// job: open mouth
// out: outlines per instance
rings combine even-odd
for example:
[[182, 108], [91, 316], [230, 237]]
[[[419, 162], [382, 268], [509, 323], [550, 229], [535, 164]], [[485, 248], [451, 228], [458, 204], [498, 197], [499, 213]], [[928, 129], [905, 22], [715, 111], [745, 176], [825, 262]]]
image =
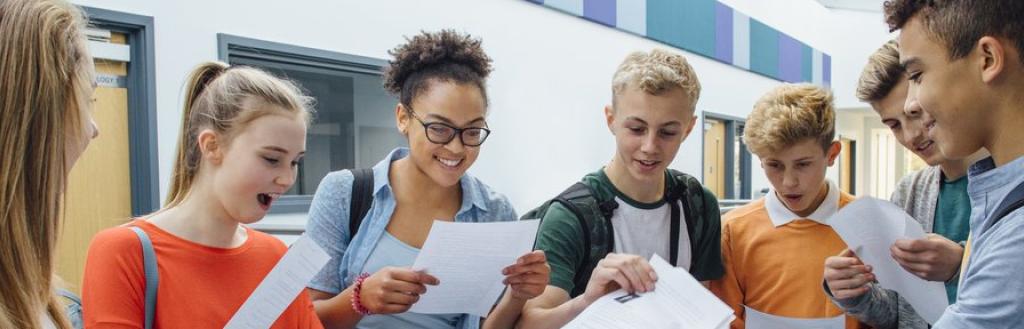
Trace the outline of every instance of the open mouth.
[[931, 146], [935, 143], [931, 140], [929, 140], [917, 145], [915, 149], [918, 152], [923, 152], [931, 148]]
[[634, 162], [637, 163], [640, 168], [644, 170], [652, 170], [656, 168], [661, 161], [653, 160], [644, 160], [634, 159]]
[[793, 206], [797, 205], [802, 198], [802, 194], [783, 194], [782, 197], [786, 202], [788, 205]]
[[453, 169], [458, 168], [464, 160], [465, 159], [452, 159], [436, 156], [433, 157], [438, 160], [442, 165], [442, 166], [446, 168]]
[[259, 193], [257, 196], [257, 200], [260, 205], [264, 210], [268, 210], [274, 201], [280, 197], [281, 193]]

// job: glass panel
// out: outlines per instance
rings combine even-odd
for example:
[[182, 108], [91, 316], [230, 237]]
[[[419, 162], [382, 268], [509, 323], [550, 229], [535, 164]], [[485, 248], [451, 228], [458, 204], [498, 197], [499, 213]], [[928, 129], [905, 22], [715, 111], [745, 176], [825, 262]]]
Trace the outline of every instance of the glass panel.
[[232, 65], [243, 64], [262, 68], [280, 77], [284, 77], [296, 82], [316, 100], [314, 118], [307, 135], [307, 153], [300, 167], [297, 182], [287, 194], [298, 195], [312, 195], [320, 181], [329, 172], [344, 169], [370, 167], [384, 157], [394, 148], [406, 144], [405, 138], [399, 134], [395, 126], [394, 110], [398, 100], [383, 89], [381, 75], [359, 73], [260, 60], [242, 57], [230, 57]]
[[734, 123], [736, 127], [733, 143], [733, 176], [733, 193], [729, 197], [732, 199], [741, 199], [743, 194], [744, 167], [747, 165], [744, 161], [746, 157], [744, 157], [745, 147], [742, 142], [742, 137], [744, 126]]

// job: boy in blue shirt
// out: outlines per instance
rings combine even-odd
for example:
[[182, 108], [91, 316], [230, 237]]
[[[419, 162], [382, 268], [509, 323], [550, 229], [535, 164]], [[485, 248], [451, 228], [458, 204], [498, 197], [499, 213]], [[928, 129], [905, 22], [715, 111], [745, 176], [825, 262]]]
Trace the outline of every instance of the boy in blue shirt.
[[900, 61], [911, 83], [907, 104], [915, 101], [933, 119], [926, 123], [930, 136], [947, 158], [964, 158], [984, 147], [992, 155], [970, 167], [968, 192], [971, 200], [971, 235], [967, 262], [964, 266], [957, 300], [932, 327], [937, 328], [1018, 328], [1024, 325], [1024, 295], [1024, 280], [1020, 280], [1024, 262], [1024, 210], [1015, 210], [1001, 217], [994, 213], [1013, 190], [1024, 181], [1024, 95], [1024, 19], [1024, 0], [948, 0], [944, 1], [892, 0], [885, 3], [886, 20], [894, 30], [900, 28]]

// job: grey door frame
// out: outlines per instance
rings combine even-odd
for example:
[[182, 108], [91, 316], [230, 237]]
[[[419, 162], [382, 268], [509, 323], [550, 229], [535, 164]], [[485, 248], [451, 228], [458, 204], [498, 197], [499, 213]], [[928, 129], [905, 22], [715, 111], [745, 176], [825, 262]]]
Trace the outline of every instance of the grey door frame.
[[[751, 199], [751, 174], [752, 158], [750, 153], [745, 144], [741, 139], [739, 157], [741, 185], [739, 193], [736, 193], [734, 184], [737, 173], [732, 170], [737, 162], [735, 158], [735, 146], [733, 142], [738, 137], [739, 131], [739, 127], [745, 125], [745, 119], [733, 116], [704, 111], [701, 120], [701, 127], [703, 132], [703, 127], [706, 120], [713, 120], [723, 122], [725, 125], [726, 140], [725, 147], [725, 159], [726, 166], [730, 166], [730, 170], [723, 170], [726, 174], [724, 178], [724, 196], [717, 196], [721, 199]], [[703, 150], [704, 146], [701, 146], [702, 168], [704, 161]]]
[[92, 7], [82, 7], [88, 16], [90, 25], [115, 32], [127, 34], [127, 42], [131, 48], [127, 79], [128, 99], [129, 162], [131, 187], [131, 212], [133, 217], [141, 216], [152, 212], [160, 208], [158, 170], [158, 153], [154, 50], [154, 17], [133, 14]]

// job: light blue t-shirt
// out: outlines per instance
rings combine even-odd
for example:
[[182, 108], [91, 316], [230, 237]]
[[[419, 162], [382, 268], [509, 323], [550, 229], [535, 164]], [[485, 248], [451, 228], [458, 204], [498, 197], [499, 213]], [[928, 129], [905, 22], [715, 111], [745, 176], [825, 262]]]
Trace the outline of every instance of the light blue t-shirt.
[[993, 213], [1010, 191], [1024, 180], [1024, 156], [997, 168], [991, 158], [980, 161], [971, 167], [969, 174], [968, 192], [971, 200], [971, 252], [963, 274], [956, 303], [948, 307], [942, 316], [933, 327], [937, 329], [970, 328], [1024, 328], [1024, 256], [1024, 209], [1018, 209], [994, 224]]
[[[353, 179], [352, 172], [345, 170], [329, 173], [321, 182], [311, 203], [306, 233], [330, 255], [331, 259], [307, 286], [314, 289], [333, 294], [337, 294], [350, 285], [366, 266], [373, 250], [382, 238], [395, 209], [396, 201], [388, 179], [391, 163], [409, 155], [408, 148], [398, 148], [373, 167], [373, 202], [355, 237], [351, 237], [349, 231], [349, 209]], [[508, 199], [469, 174], [465, 174], [460, 180], [462, 195], [461, 206], [455, 217], [455, 222], [483, 222], [512, 221], [518, 219]], [[461, 314], [455, 327], [461, 329], [479, 328], [480, 317], [465, 314]], [[381, 323], [380, 328], [408, 328], [399, 323]]]
[[[358, 329], [381, 328], [430, 328], [434, 329], [455, 328], [462, 314], [424, 314], [408, 312], [398, 314], [374, 315], [365, 316], [357, 325]], [[391, 266], [402, 267], [412, 266], [420, 250], [405, 243], [385, 231], [382, 237], [371, 253], [361, 272], [374, 273], [385, 267]]]

